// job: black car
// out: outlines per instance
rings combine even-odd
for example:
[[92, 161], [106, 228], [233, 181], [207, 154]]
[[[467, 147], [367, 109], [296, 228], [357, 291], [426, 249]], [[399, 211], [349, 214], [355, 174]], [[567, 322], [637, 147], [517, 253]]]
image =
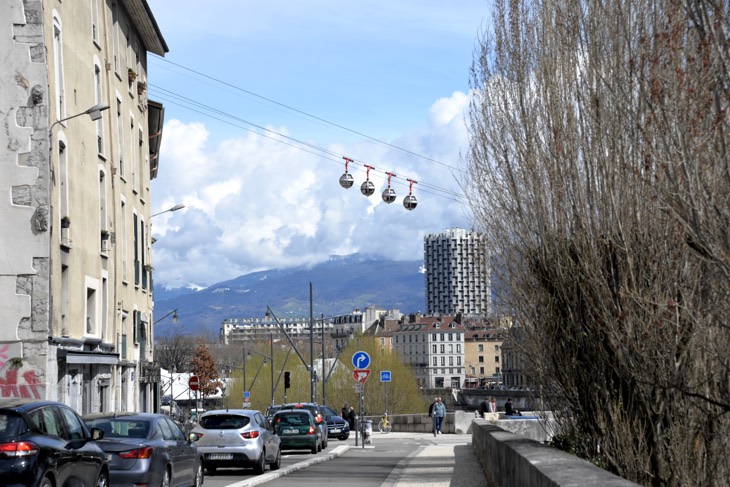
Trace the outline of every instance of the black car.
[[350, 434], [349, 423], [343, 418], [337, 414], [334, 410], [327, 406], [321, 406], [321, 407], [325, 414], [328, 428], [328, 437], [333, 437], [342, 440], [348, 439]]
[[75, 485], [107, 487], [109, 483], [108, 457], [97, 444], [95, 440], [103, 438], [103, 431], [96, 428], [89, 430], [77, 413], [65, 404], [51, 401], [35, 401], [20, 399], [1, 399], [0, 404], [0, 477], [2, 485], [10, 487], [17, 486], [45, 487]]
[[200, 487], [203, 483], [203, 458], [193, 440], [198, 436], [188, 437], [173, 420], [163, 414], [123, 412], [121, 413], [94, 413], [83, 417], [87, 426], [99, 428], [104, 431], [104, 438], [99, 441], [99, 446], [110, 455], [110, 483], [112, 487], [117, 486], [146, 485], [172, 487]]

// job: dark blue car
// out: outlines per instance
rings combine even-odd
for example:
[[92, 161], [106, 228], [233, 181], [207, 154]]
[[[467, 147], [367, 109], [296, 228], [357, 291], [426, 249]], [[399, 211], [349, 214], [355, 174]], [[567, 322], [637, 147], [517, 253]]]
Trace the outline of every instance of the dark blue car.
[[65, 404], [49, 401], [34, 401], [19, 399], [1, 399], [0, 404], [0, 481], [3, 486], [13, 487], [18, 486], [47, 487], [73, 485], [108, 487], [109, 477], [107, 456], [94, 440], [103, 437], [103, 431], [96, 429], [89, 430], [76, 412]]

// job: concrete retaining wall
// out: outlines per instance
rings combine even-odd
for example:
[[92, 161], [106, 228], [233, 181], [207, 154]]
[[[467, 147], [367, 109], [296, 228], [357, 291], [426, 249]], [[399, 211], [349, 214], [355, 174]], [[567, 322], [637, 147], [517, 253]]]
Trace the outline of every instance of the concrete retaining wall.
[[[507, 431], [482, 419], [474, 419], [470, 428], [472, 436], [472, 445], [490, 486], [500, 487], [517, 486], [521, 485], [535, 487], [603, 486], [634, 487], [639, 485], [614, 475], [584, 460], [544, 444]], [[499, 421], [500, 426], [513, 420]]]

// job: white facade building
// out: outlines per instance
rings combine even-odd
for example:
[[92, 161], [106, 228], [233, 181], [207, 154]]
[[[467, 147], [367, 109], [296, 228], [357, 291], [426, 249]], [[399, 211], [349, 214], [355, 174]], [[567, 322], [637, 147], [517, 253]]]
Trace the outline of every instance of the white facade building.
[[400, 330], [393, 332], [393, 346], [405, 363], [412, 367], [420, 386], [426, 388], [460, 388], [465, 378], [464, 352], [465, 328], [456, 322], [446, 322], [436, 321], [430, 324], [412, 324], [402, 325]]
[[424, 240], [424, 256], [426, 295], [426, 314], [474, 315], [488, 316], [491, 306], [491, 292], [489, 254], [485, 235], [460, 229], [452, 229], [442, 233], [425, 235]]

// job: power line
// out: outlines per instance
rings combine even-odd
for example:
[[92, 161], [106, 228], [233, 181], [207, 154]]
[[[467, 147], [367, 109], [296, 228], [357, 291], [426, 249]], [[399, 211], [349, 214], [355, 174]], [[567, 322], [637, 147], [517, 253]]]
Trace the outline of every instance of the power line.
[[[336, 153], [332, 151], [275, 131], [226, 112], [163, 88], [153, 84], [148, 84], [150, 90], [154, 91], [155, 97], [170, 103], [219, 121], [251, 132], [289, 146], [323, 158], [341, 165], [344, 155]], [[425, 181], [418, 181], [420, 192], [446, 198], [461, 203], [463, 195], [431, 184]], [[395, 184], [408, 187], [407, 182], [396, 179]], [[250, 128], [239, 125], [231, 120], [254, 127], [262, 132], [257, 131]], [[384, 176], [387, 172], [375, 169], [374, 171]], [[359, 161], [352, 162], [364, 168], [365, 164]]]
[[230, 83], [179, 64], [162, 57], [153, 54], [151, 58], [159, 60], [220, 84], [255, 97], [270, 103], [326, 124], [384, 145], [391, 148], [439, 165], [458, 172], [463, 173], [462, 169], [398, 146], [355, 130], [306, 112], [264, 96], [258, 94], [237, 86]]

